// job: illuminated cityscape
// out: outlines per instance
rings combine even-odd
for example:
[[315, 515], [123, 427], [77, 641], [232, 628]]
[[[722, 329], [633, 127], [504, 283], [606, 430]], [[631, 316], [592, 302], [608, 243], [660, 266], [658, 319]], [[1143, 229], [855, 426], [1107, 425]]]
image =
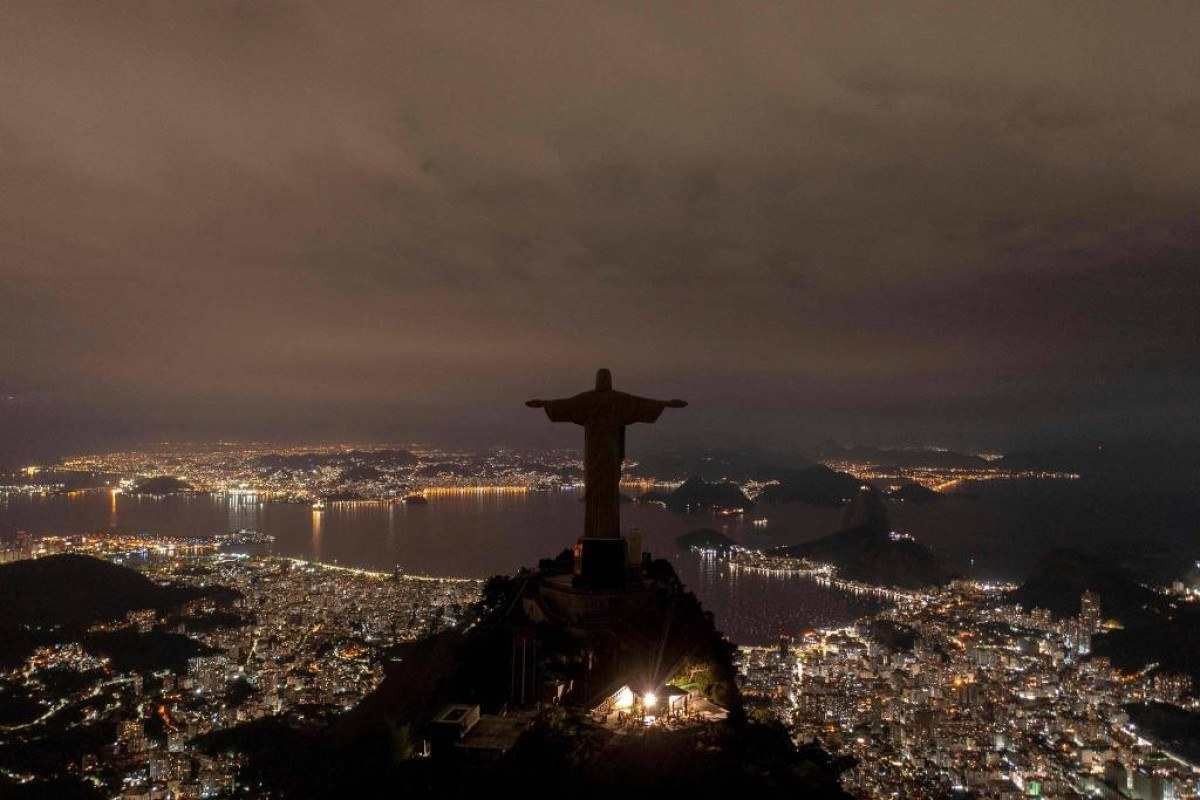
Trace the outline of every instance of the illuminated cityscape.
[[1084, 597], [1080, 616], [1055, 622], [1047, 613], [1004, 604], [1003, 593], [1011, 587], [959, 582], [941, 592], [909, 596], [888, 611], [845, 628], [810, 631], [772, 647], [740, 648], [739, 670], [743, 691], [785, 724], [799, 740], [817, 740], [839, 752], [852, 753], [857, 763], [842, 779], [853, 795], [866, 798], [967, 796], [984, 798], [1069, 797], [1195, 798], [1200, 795], [1200, 775], [1194, 747], [1185, 755], [1137, 726], [1127, 708], [1156, 704], [1194, 711], [1199, 705], [1190, 676], [1145, 669], [1131, 674], [1114, 668], [1105, 658], [1089, 658], [1091, 637], [1106, 625], [1094, 597]]
[[408, 0], [131, 2], [17, 0], [0, 17], [0, 800], [335, 800], [563, 795], [568, 800], [1200, 800], [1200, 19], [1200, 1], [782, 3]]
[[[161, 445], [155, 448], [72, 457], [53, 464], [28, 466], [0, 486], [0, 493], [27, 494], [88, 489], [149, 494], [190, 491], [276, 502], [312, 502], [401, 501], [414, 494], [430, 497], [477, 492], [495, 493], [581, 488], [582, 480], [577, 450], [465, 449], [449, 450], [424, 446], [340, 445], [281, 446], [265, 443], [209, 445]], [[1079, 480], [1077, 472], [1017, 469], [989, 465], [977, 467], [886, 467], [876, 462], [829, 459], [822, 462], [830, 468], [893, 491], [911, 483], [945, 493], [980, 481]], [[626, 462], [622, 489], [633, 496], [677, 488], [689, 475], [677, 473], [650, 474], [634, 458]], [[780, 482], [775, 479], [747, 478], [740, 486], [751, 501]], [[173, 478], [179, 483], [156, 489], [153, 479]]]
[[[5, 692], [29, 717], [0, 726], [0, 749], [20, 754], [22, 745], [48, 735], [70, 738], [73, 730], [92, 732], [66, 771], [122, 800], [153, 797], [198, 798], [231, 796], [247, 791], [236, 784], [239, 760], [210, 752], [203, 743], [213, 733], [269, 717], [319, 720], [350, 708], [380, 683], [390, 648], [450, 627], [466, 625], [481, 588], [481, 581], [372, 572], [281, 558], [240, 555], [150, 538], [123, 537], [103, 544], [83, 538], [54, 538], [37, 544], [38, 554], [81, 553], [129, 561], [136, 554], [141, 572], [156, 582], [195, 587], [219, 586], [227, 591], [218, 599], [199, 599], [188, 604], [176, 616], [145, 610], [90, 626], [89, 634], [171, 637], [173, 654], [157, 669], [128, 665], [131, 654], [96, 655], [93, 638], [41, 647], [0, 677]], [[15, 758], [2, 765], [6, 776], [19, 783], [38, 777], [38, 760], [32, 755], [27, 759]], [[113, 740], [94, 739], [96, 731], [115, 731]]]
[[290, 502], [377, 500], [401, 500], [411, 492], [433, 493], [451, 491], [518, 491], [576, 485], [581, 481], [576, 452], [567, 450], [531, 452], [511, 449], [498, 449], [485, 452], [439, 449], [407, 445], [403, 447], [323, 445], [286, 447], [268, 444], [217, 445], [166, 445], [153, 449], [72, 457], [47, 468], [59, 472], [78, 472], [108, 476], [116, 490], [136, 489], [138, 480], [167, 475], [181, 480], [190, 491], [253, 495], [269, 501]]

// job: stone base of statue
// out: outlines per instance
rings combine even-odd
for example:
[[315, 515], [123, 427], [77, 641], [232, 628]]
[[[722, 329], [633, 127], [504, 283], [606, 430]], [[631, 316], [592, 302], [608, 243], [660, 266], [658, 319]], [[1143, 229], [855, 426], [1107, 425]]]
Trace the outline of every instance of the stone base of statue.
[[581, 585], [571, 576], [544, 576], [537, 595], [530, 598], [534, 603], [525, 610], [535, 619], [540, 616], [548, 620], [579, 628], [592, 628], [606, 626], [616, 620], [638, 617], [637, 611], [646, 607], [653, 599], [653, 586], [638, 576], [617, 587], [604, 587]]
[[572, 549], [571, 573], [544, 573], [538, 604], [544, 616], [569, 624], [600, 624], [613, 618], [624, 616], [646, 602], [651, 587], [645, 576], [650, 554], [641, 552], [641, 536], [634, 532], [628, 537], [580, 537]]
[[576, 586], [587, 588], [616, 588], [625, 586], [640, 565], [640, 553], [635, 559], [628, 542], [624, 537], [585, 537], [578, 538], [574, 551], [574, 582]]

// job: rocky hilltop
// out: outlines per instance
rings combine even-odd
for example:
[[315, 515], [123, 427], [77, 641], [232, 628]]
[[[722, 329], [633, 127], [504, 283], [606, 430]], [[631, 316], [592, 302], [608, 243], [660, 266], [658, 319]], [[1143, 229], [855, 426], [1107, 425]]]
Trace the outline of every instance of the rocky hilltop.
[[139, 635], [86, 633], [91, 624], [124, 618], [131, 611], [150, 609], [161, 612], [171, 611], [194, 599], [208, 595], [224, 603], [241, 596], [225, 587], [200, 588], [160, 586], [136, 571], [89, 556], [66, 554], [0, 564], [0, 657], [0, 665], [18, 665], [38, 646], [80, 640], [89, 651], [112, 658], [117, 666], [132, 669], [174, 668], [191, 655], [202, 654], [201, 649], [185, 637], [158, 631]]
[[734, 540], [722, 533], [712, 528], [700, 528], [676, 537], [676, 544], [683, 549], [697, 549], [727, 551], [736, 544]]
[[0, 605], [4, 610], [4, 618], [35, 626], [79, 626], [121, 617], [130, 611], [141, 609], [165, 610], [204, 594], [198, 589], [160, 586], [136, 571], [85, 555], [64, 554], [0, 564]]
[[863, 485], [858, 491], [843, 515], [842, 529], [820, 539], [775, 549], [777, 553], [833, 564], [842, 577], [866, 583], [907, 588], [917, 588], [942, 585], [951, 580], [952, 574], [942, 559], [910, 536], [895, 533], [890, 530], [886, 505], [875, 489]]
[[1110, 561], [1078, 549], [1060, 548], [1046, 553], [1036, 568], [1012, 595], [1012, 600], [1028, 608], [1048, 609], [1057, 619], [1079, 615], [1081, 596], [1085, 591], [1095, 592], [1105, 613], [1128, 625], [1159, 615], [1156, 610], [1164, 605], [1161, 596], [1140, 584], [1129, 571]]
[[750, 509], [754, 504], [736, 483], [726, 481], [708, 482], [694, 475], [664, 497], [651, 499], [661, 499], [670, 510], [680, 512], [714, 509]]
[[[606, 612], [564, 616], [558, 604], [571, 590], [571, 552], [541, 561], [538, 569], [491, 579], [466, 625], [405, 646], [388, 655], [384, 683], [356, 707], [319, 731], [274, 722], [225, 733], [212, 747], [246, 753], [250, 774], [278, 798], [370, 796], [381, 786], [403, 796], [460, 796], [495, 792], [500, 785], [554, 786], [580, 798], [663, 791], [706, 798], [746, 790], [765, 797], [845, 798], [837, 783], [839, 766], [817, 748], [796, 749], [784, 727], [750, 720], [743, 711], [732, 659], [734, 646], [722, 637], [694, 595], [681, 584], [668, 560], [647, 561], [632, 570], [628, 587], [607, 592]], [[659, 714], [667, 697], [687, 695], [690, 703], [709, 709], [704, 715], [670, 725], [613, 724], [620, 712], [608, 703], [627, 691], [660, 693]], [[475, 721], [469, 735], [446, 731], [448, 715]], [[432, 745], [432, 757], [424, 757], [424, 742]], [[604, 592], [588, 595], [597, 603]]]

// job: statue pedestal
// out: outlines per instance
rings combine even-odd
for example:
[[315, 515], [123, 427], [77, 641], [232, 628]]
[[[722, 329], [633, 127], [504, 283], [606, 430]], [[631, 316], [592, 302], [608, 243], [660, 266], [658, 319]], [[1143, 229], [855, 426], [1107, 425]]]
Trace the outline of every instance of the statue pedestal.
[[575, 584], [581, 587], [602, 589], [620, 587], [625, 585], [629, 576], [629, 543], [623, 538], [580, 537], [574, 548], [574, 566]]
[[573, 574], [544, 575], [540, 584], [540, 600], [547, 615], [572, 625], [587, 627], [603, 625], [612, 620], [638, 616], [637, 611], [650, 601], [653, 595], [652, 583], [645, 581], [640, 551], [641, 535], [634, 534], [631, 540], [621, 537], [580, 537], [573, 548], [574, 565]]
[[643, 618], [646, 607], [653, 604], [654, 591], [652, 586], [639, 579], [630, 580], [621, 586], [602, 588], [578, 585], [573, 576], [561, 575], [544, 579], [540, 585], [539, 600], [550, 618], [559, 620], [569, 625], [587, 629], [606, 626], [614, 621], [635, 618]]

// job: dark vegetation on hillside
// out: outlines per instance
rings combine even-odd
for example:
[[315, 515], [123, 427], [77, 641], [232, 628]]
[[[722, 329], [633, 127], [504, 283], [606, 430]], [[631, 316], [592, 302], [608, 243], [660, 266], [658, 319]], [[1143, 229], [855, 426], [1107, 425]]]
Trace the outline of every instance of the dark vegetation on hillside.
[[1130, 672], [1138, 670], [1152, 663], [1158, 664], [1157, 671], [1167, 673], [1185, 673], [1200, 683], [1200, 613], [1193, 609], [1186, 609], [1162, 618], [1148, 620], [1120, 630], [1111, 631], [1093, 638], [1093, 655], [1109, 658], [1114, 666]]
[[[117, 735], [117, 725], [115, 721], [85, 724], [81, 715], [87, 711], [87, 703], [82, 703], [78, 713], [65, 716], [57, 715], [34, 737], [14, 737], [0, 746], [0, 761], [6, 768], [17, 771], [55, 777], [25, 785], [27, 794], [5, 794], [7, 787], [3, 782], [4, 776], [0, 773], [0, 796], [6, 800], [10, 797], [53, 798], [94, 797], [90, 794], [76, 794], [81, 785], [65, 773], [66, 764], [78, 765], [83, 757], [111, 745]], [[111, 699], [102, 695], [91, 701], [101, 705]]]
[[357, 465], [344, 468], [341, 473], [341, 479], [347, 481], [354, 481], [375, 480], [381, 477], [383, 473], [374, 467], [369, 465]]
[[82, 641], [85, 650], [94, 655], [108, 657], [111, 661], [112, 668], [120, 672], [134, 671], [145, 672], [167, 669], [177, 673], [186, 671], [188, 659], [192, 657], [212, 655], [219, 652], [185, 635], [156, 630], [140, 633], [131, 628], [124, 628], [120, 630], [87, 634]]
[[1200, 610], [1173, 600], [1145, 586], [1128, 570], [1107, 558], [1079, 550], [1063, 548], [1046, 553], [1038, 567], [1011, 596], [1011, 600], [1028, 608], [1044, 608], [1060, 619], [1079, 614], [1081, 593], [1089, 590], [1097, 595], [1103, 617], [1117, 620], [1124, 627], [1093, 637], [1093, 654], [1109, 658], [1117, 668], [1132, 671], [1157, 662], [1159, 671], [1185, 673], [1200, 681]]
[[754, 505], [736, 483], [726, 481], [708, 482], [698, 477], [693, 476], [663, 498], [668, 509], [677, 512], [695, 511], [717, 508], [738, 508], [749, 509]]
[[870, 634], [874, 640], [893, 652], [911, 652], [920, 636], [916, 630], [909, 626], [889, 620], [876, 618], [870, 621], [869, 626]]
[[675, 540], [678, 546], [685, 549], [695, 548], [726, 551], [736, 543], [733, 539], [714, 529], [708, 528], [700, 528], [678, 536]]
[[1152, 590], [1142, 585], [1125, 569], [1109, 560], [1077, 549], [1059, 548], [1046, 553], [1035, 570], [1012, 595], [1012, 601], [1031, 609], [1040, 608], [1048, 610], [1057, 618], [1073, 617], [1079, 614], [1081, 594], [1090, 591], [1098, 594], [1104, 615], [1118, 618], [1124, 625], [1133, 625], [1160, 615], [1165, 607], [1163, 598]]
[[167, 610], [207, 594], [203, 589], [160, 586], [136, 571], [102, 560], [83, 555], [65, 554], [0, 564], [0, 606], [5, 609], [4, 617], [27, 625], [48, 626], [86, 625], [123, 616], [130, 611], [140, 609]]
[[837, 776], [852, 763], [831, 757], [817, 746], [794, 747], [786, 730], [777, 723], [745, 723], [679, 731], [649, 731], [643, 735], [614, 735], [558, 708], [545, 713], [505, 756], [494, 762], [469, 766], [447, 764], [436, 759], [410, 759], [414, 739], [406, 726], [390, 728], [385, 737], [360, 743], [355, 749], [331, 748], [325, 735], [296, 729], [283, 719], [269, 718], [207, 737], [202, 744], [211, 753], [238, 751], [249, 754], [246, 780], [261, 780], [285, 798], [329, 798], [389, 796], [424, 797], [467, 797], [496, 796], [502, 787], [533, 786], [568, 792], [572, 798], [663, 796], [709, 798], [737, 796], [741, 791], [768, 798], [804, 798], [814, 800], [850, 800], [838, 785]]
[[1123, 707], [1139, 728], [1149, 732], [1153, 738], [1167, 743], [1173, 751], [1194, 763], [1200, 760], [1200, 713], [1186, 710], [1176, 706], [1159, 703], [1130, 704]]
[[189, 649], [165, 633], [157, 636], [130, 634], [121, 636], [85, 635], [85, 629], [92, 624], [123, 618], [130, 611], [148, 609], [169, 613], [192, 600], [207, 596], [226, 601], [238, 594], [222, 587], [208, 589], [160, 586], [134, 570], [87, 556], [68, 554], [0, 564], [0, 639], [0, 665], [14, 666], [22, 662], [36, 647], [59, 642], [81, 641], [88, 647], [128, 664], [140, 663], [161, 655], [173, 664]]
[[66, 777], [49, 780], [39, 780], [27, 783], [18, 783], [0, 774], [0, 796], [6, 800], [106, 800], [107, 795], [94, 787], [76, 778]]
[[[585, 705], [631, 670], [661, 681], [680, 670], [672, 668], [692, 661], [705, 665], [711, 674], [706, 683], [707, 694], [716, 702], [737, 712], [740, 702], [732, 660], [735, 647], [721, 637], [694, 594], [683, 589], [669, 562], [659, 559], [651, 564], [647, 572], [658, 587], [651, 604], [639, 610], [635, 617], [614, 619], [602, 632], [581, 634], [551, 621], [535, 622], [524, 615], [521, 599], [536, 593], [538, 576], [495, 577], [487, 583], [477, 612], [481, 620], [467, 632], [448, 631], [399, 650], [391, 661], [387, 678], [378, 691], [344, 720], [343, 731], [349, 731], [372, 719], [372, 712], [386, 708], [386, 713], [422, 724], [448, 702], [479, 703], [485, 710], [502, 708], [509, 700], [509, 670], [513, 629], [532, 629], [539, 642], [540, 658], [550, 672], [576, 676], [576, 704]], [[583, 665], [589, 659], [594, 667], [588, 674]]]
[[184, 480], [173, 476], [156, 476], [138, 480], [130, 492], [136, 494], [160, 496], [174, 494], [190, 490], [190, 484]]

